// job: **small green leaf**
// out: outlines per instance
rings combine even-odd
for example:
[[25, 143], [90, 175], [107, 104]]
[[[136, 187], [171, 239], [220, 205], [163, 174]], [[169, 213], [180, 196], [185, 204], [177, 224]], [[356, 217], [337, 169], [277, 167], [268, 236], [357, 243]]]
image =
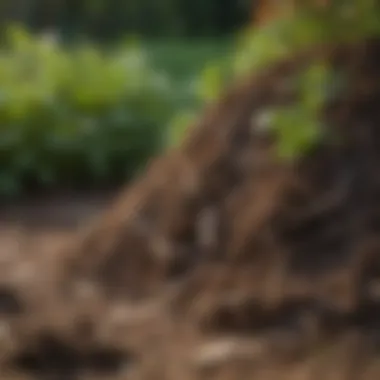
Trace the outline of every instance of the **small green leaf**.
[[197, 115], [194, 111], [187, 111], [179, 114], [175, 116], [172, 120], [169, 125], [169, 134], [168, 138], [169, 146], [174, 146], [179, 144], [184, 136], [187, 130], [196, 119]]
[[201, 75], [199, 86], [199, 90], [200, 98], [206, 101], [213, 101], [217, 99], [221, 92], [223, 87], [224, 82], [220, 66], [216, 64], [211, 64], [206, 66]]
[[310, 114], [295, 107], [281, 109], [277, 110], [276, 109], [273, 120], [273, 129], [277, 137], [277, 146], [279, 157], [286, 159], [292, 159], [304, 154], [306, 152], [317, 142], [322, 135], [322, 130], [320, 125], [313, 114]]

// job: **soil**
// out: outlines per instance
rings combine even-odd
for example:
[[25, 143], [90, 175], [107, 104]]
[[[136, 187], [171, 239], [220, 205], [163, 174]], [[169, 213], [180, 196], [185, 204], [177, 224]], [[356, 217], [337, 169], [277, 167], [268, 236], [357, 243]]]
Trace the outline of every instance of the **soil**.
[[[153, 160], [144, 174], [111, 201], [77, 211], [72, 227], [54, 227], [52, 222], [38, 231], [34, 222], [12, 226], [10, 217], [18, 214], [8, 209], [1, 245], [0, 330], [0, 363], [1, 379], [91, 380], [102, 379], [174, 380], [179, 379], [300, 379], [376, 380], [380, 375], [379, 335], [380, 291], [380, 213], [379, 209], [380, 119], [380, 40], [368, 40], [354, 45], [317, 48], [268, 69], [235, 85], [218, 103], [208, 109], [181, 146]], [[289, 80], [312, 62], [323, 57], [345, 73], [347, 87], [328, 103], [319, 116], [326, 127], [326, 135], [307, 155], [294, 161], [280, 160], [276, 154], [275, 138], [262, 122], [264, 113], [273, 106], [292, 104], [297, 95]], [[37, 203], [38, 219], [42, 221], [43, 207]], [[58, 209], [48, 206], [55, 216], [59, 217]]]

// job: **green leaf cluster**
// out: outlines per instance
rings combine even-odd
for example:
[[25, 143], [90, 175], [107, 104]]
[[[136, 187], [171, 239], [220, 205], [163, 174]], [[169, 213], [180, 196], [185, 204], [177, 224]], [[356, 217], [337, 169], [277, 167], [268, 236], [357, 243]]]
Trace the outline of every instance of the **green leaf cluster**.
[[122, 180], [128, 178], [153, 154], [164, 145], [165, 127], [176, 100], [168, 78], [153, 68], [145, 50], [135, 41], [127, 41], [115, 48], [104, 51], [88, 43], [67, 49], [51, 36], [34, 36], [22, 28], [15, 26], [8, 29], [4, 47], [0, 52], [0, 194], [13, 195], [30, 187], [69, 186], [76, 185], [91, 186], [102, 183]]

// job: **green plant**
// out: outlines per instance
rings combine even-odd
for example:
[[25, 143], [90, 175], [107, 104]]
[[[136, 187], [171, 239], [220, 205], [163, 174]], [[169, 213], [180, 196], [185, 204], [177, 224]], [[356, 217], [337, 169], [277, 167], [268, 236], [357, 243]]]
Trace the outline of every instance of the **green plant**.
[[57, 186], [90, 186], [96, 183], [122, 181], [131, 176], [155, 152], [164, 146], [165, 127], [175, 102], [175, 95], [167, 78], [152, 67], [143, 48], [134, 41], [129, 41], [106, 53], [89, 44], [67, 49], [52, 39], [36, 37], [19, 27], [14, 27], [7, 31], [6, 46], [0, 53], [0, 194], [13, 195], [32, 186], [52, 187]]

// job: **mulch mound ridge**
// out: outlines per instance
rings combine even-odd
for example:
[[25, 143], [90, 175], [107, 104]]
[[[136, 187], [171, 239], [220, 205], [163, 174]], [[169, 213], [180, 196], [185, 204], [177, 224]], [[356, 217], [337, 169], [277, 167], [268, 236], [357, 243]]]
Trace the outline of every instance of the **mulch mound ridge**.
[[[261, 74], [236, 85], [218, 104], [208, 110], [181, 147], [153, 161], [144, 175], [125, 191], [110, 209], [58, 253], [49, 275], [50, 285], [36, 298], [31, 284], [16, 307], [5, 317], [14, 328], [13, 345], [3, 345], [3, 367], [15, 378], [40, 379], [216, 379], [319, 379], [336, 377], [340, 379], [377, 379], [380, 375], [380, 318], [380, 177], [378, 173], [380, 158], [380, 41], [370, 40], [352, 46], [316, 49], [268, 69]], [[290, 104], [296, 96], [288, 80], [320, 57], [328, 58], [333, 65], [345, 71], [348, 81], [344, 92], [328, 103], [320, 116], [328, 128], [328, 136], [301, 159], [290, 163], [277, 159], [275, 141], [261, 121], [268, 107]], [[16, 298], [10, 290], [6, 297]]]

